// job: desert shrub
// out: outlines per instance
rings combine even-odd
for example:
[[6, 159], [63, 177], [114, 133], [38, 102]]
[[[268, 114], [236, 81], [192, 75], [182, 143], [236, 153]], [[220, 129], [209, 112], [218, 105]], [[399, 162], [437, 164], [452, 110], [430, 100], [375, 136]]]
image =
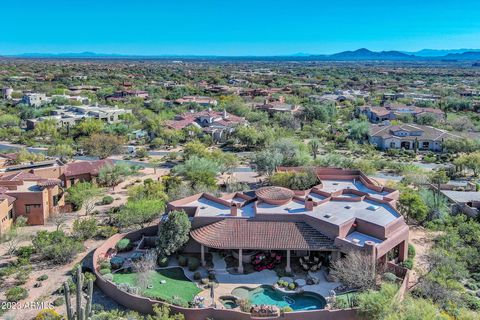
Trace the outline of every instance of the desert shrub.
[[37, 281], [44, 281], [48, 279], [48, 275], [44, 274], [40, 276], [37, 278]]
[[45, 231], [39, 231], [32, 241], [35, 250], [41, 255], [43, 259], [49, 260], [56, 264], [63, 264], [71, 262], [79, 252], [83, 250], [83, 244], [78, 239], [65, 235], [63, 231], [56, 231], [50, 232], [43, 230]]
[[474, 295], [472, 294], [464, 294], [462, 298], [465, 303], [468, 307], [469, 309], [478, 311], [479, 309], [480, 311], [480, 299]]
[[103, 275], [111, 273], [111, 269], [107, 269], [108, 268], [104, 269], [100, 269], [99, 273], [102, 275]]
[[293, 312], [293, 309], [291, 307], [287, 306], [281, 308], [281, 312], [284, 313]]
[[112, 203], [113, 203], [114, 199], [112, 196], [106, 195], [108, 196], [104, 196], [101, 201], [101, 205], [108, 205]]
[[183, 267], [187, 266], [188, 262], [188, 258], [180, 255], [179, 257], [178, 255], [178, 264]]
[[125, 261], [125, 259], [121, 257], [116, 256], [116, 257], [111, 258], [110, 263], [110, 265], [112, 269], [118, 269], [122, 267]]
[[188, 260], [188, 269], [191, 271], [196, 271], [200, 265], [200, 260], [194, 257], [190, 257]]
[[157, 263], [159, 267], [167, 267], [169, 264], [169, 259], [168, 257], [160, 256], [157, 259]]
[[397, 278], [395, 274], [388, 272], [386, 273], [384, 273], [382, 277], [384, 281], [389, 282], [395, 282]]
[[35, 252], [35, 248], [32, 246], [24, 246], [17, 248], [15, 253], [18, 257], [26, 259], [30, 259], [31, 255]]
[[240, 299], [239, 301], [238, 299], [238, 304], [242, 312], [250, 312], [252, 307], [251, 303], [246, 299]]
[[6, 299], [11, 302], [16, 302], [24, 299], [28, 297], [28, 293], [27, 289], [21, 287], [15, 286], [17, 287], [13, 287], [7, 290], [5, 294]]
[[118, 228], [113, 226], [100, 226], [97, 228], [97, 232], [96, 236], [103, 238], [109, 238], [114, 235], [118, 233]]
[[276, 173], [270, 177], [270, 182], [272, 185], [279, 186], [295, 190], [304, 190], [312, 188], [314, 186], [319, 184], [320, 182], [314, 170], [310, 169], [300, 172], [282, 172]]
[[201, 275], [200, 272], [196, 271], [198, 272], [195, 272], [193, 276], [194, 280], [198, 280], [197, 281], [201, 279]]
[[401, 263], [402, 266], [406, 268], [411, 270], [413, 267], [413, 260], [411, 259], [406, 259], [405, 261]]
[[73, 224], [73, 229], [72, 233], [74, 237], [83, 241], [89, 239], [93, 237], [97, 234], [97, 220], [94, 218], [89, 218], [85, 219], [76, 219]]
[[415, 247], [411, 244], [408, 244], [408, 257], [409, 259], [413, 259], [415, 257], [416, 253]]
[[465, 285], [465, 287], [471, 290], [475, 291], [479, 289], [479, 286], [474, 282], [467, 282]]
[[35, 317], [34, 320], [61, 320], [64, 318], [54, 310], [52, 309], [43, 309], [45, 310], [41, 310]]
[[288, 284], [288, 288], [291, 290], [295, 290], [296, 286], [297, 285], [293, 282]]
[[65, 301], [64, 297], [60, 297], [56, 298], [53, 302], [53, 305], [56, 306], [60, 306], [64, 304], [65, 302]]
[[102, 269], [111, 268], [111, 263], [107, 261], [102, 261], [99, 265], [99, 269]]
[[341, 299], [336, 299], [333, 305], [333, 308], [336, 309], [345, 309], [350, 308], [350, 306], [347, 300]]
[[132, 249], [133, 245], [130, 240], [130, 239], [125, 238], [125, 239], [120, 240], [116, 245], [117, 250], [121, 252], [128, 251]]

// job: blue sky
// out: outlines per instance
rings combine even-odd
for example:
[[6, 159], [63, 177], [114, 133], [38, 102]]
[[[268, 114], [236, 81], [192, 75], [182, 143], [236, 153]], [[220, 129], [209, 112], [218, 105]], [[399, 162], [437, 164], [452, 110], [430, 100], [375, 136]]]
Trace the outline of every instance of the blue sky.
[[251, 55], [281, 55], [301, 52], [312, 53], [329, 53], [366, 47], [372, 50], [396, 50], [413, 51], [425, 48], [443, 49], [464, 48], [480, 48], [480, 0], [447, 1], [443, 0], [404, 0], [400, 1], [376, 0], [338, 0], [334, 1], [310, 0], [202, 0], [156, 0], [15, 0], [1, 2], [0, 31], [0, 54], [13, 54], [29, 52], [53, 53], [90, 51], [102, 53], [142, 54]]

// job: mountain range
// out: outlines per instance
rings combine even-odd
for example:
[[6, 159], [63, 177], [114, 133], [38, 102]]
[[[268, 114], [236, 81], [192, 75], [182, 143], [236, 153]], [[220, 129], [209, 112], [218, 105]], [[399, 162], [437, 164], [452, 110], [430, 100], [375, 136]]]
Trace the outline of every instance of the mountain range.
[[15, 55], [3, 56], [7, 58], [50, 59], [205, 59], [218, 60], [222, 59], [229, 60], [289, 60], [312, 61], [480, 61], [480, 49], [466, 49], [444, 50], [425, 49], [415, 52], [389, 51], [373, 51], [363, 48], [353, 51], [347, 51], [331, 54], [318, 54], [298, 53], [290, 55], [278, 56], [239, 56], [235, 57], [229, 56], [218, 56], [210, 55], [206, 56], [196, 55], [136, 55], [110, 54], [89, 52], [71, 53], [60, 53], [56, 54], [48, 53], [27, 53]]

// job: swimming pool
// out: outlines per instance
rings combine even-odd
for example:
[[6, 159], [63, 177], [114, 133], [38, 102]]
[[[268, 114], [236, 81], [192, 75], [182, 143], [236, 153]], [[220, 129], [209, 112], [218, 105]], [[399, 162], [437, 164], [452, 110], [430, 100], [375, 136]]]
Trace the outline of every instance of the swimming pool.
[[316, 310], [325, 308], [326, 303], [325, 299], [320, 295], [313, 293], [285, 293], [277, 290], [271, 286], [259, 286], [259, 287], [252, 289], [245, 287], [241, 287], [235, 288], [232, 292], [233, 295], [241, 299], [248, 299], [252, 305], [274, 305], [280, 308], [289, 307], [295, 311], [308, 310]]

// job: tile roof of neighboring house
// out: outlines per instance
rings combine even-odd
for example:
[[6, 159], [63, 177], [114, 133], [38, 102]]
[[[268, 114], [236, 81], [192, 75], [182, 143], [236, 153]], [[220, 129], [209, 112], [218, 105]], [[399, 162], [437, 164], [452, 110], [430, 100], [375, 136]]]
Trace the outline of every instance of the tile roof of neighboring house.
[[5, 175], [0, 177], [0, 180], [5, 181], [35, 181], [42, 180], [43, 178], [28, 172], [22, 171], [21, 171], [14, 173]]
[[334, 241], [304, 222], [267, 221], [269, 222], [241, 219], [225, 219], [206, 226], [195, 229], [191, 232], [191, 236], [198, 242], [208, 247], [220, 249], [239, 249], [300, 250], [316, 250], [335, 249]]
[[[435, 128], [430, 126], [418, 125], [405, 124], [396, 126], [390, 125], [376, 125], [374, 124], [370, 126], [369, 135], [373, 137], [390, 138], [395, 138], [405, 140], [413, 140], [417, 139], [428, 140], [436, 141], [444, 139], [462, 139], [463, 137], [457, 134], [449, 132], [445, 130]], [[392, 133], [397, 131], [403, 131], [412, 132], [421, 131], [423, 135], [419, 136], [396, 136]]]
[[108, 165], [114, 165], [113, 160], [109, 159], [105, 159], [103, 160], [87, 161], [73, 162], [66, 165], [66, 169], [64, 173], [65, 177], [80, 175], [85, 174], [97, 175], [101, 167]]
[[237, 124], [245, 123], [246, 121], [244, 118], [221, 111], [204, 110], [199, 112], [189, 112], [179, 115], [173, 120], [169, 120], [165, 122], [166, 126], [177, 130], [182, 129], [189, 126], [193, 124], [198, 126], [197, 119], [204, 117], [211, 117], [215, 120], [209, 125], [221, 125], [226, 127], [233, 126]]

